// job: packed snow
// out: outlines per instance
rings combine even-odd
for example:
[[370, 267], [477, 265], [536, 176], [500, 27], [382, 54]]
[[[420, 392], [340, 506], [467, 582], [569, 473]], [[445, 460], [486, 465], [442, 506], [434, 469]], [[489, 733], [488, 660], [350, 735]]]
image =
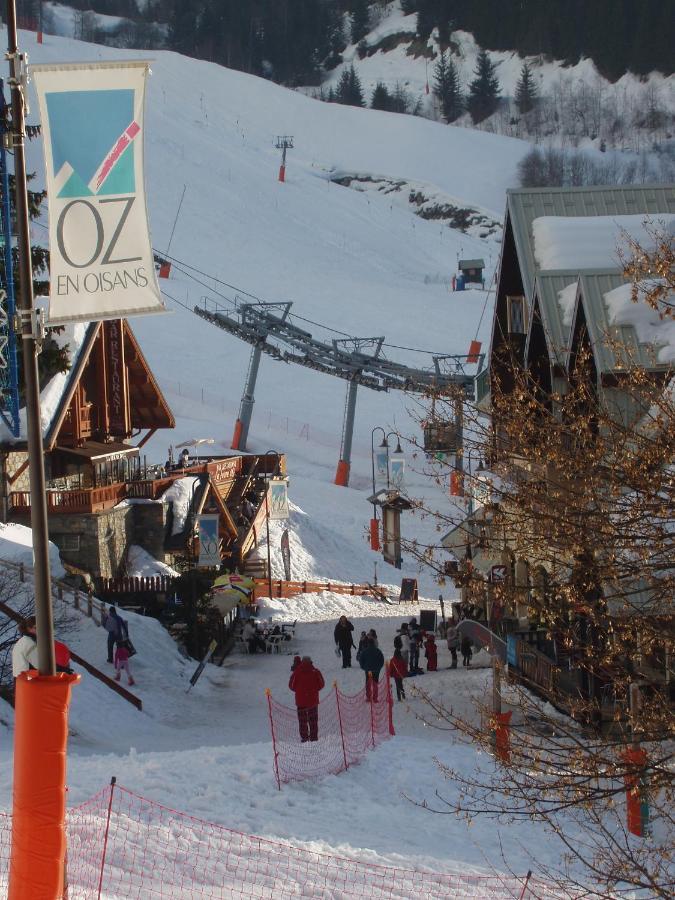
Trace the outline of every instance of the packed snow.
[[[627, 283], [605, 294], [603, 298], [609, 314], [609, 321], [617, 325], [632, 325], [635, 329], [639, 342], [655, 345], [657, 358], [660, 363], [671, 363], [675, 361], [675, 321], [669, 317], [661, 317], [658, 311], [647, 305], [642, 298], [644, 289], [650, 289], [645, 285], [638, 285], [638, 295], [637, 302], [632, 301], [632, 285]], [[675, 299], [670, 293], [670, 304]]]
[[547, 216], [534, 219], [532, 225], [535, 258], [541, 270], [574, 270], [620, 268], [618, 248], [626, 243], [626, 237], [631, 238], [646, 248], [653, 247], [653, 241], [647, 229], [652, 226], [662, 229], [671, 229], [675, 223], [675, 215], [663, 214], [650, 217], [643, 215], [577, 217]]

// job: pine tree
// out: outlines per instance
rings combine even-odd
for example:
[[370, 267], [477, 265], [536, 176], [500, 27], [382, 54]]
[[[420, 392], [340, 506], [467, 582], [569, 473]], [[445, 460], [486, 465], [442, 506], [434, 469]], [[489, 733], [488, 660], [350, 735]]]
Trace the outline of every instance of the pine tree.
[[533, 80], [531, 68], [526, 61], [522, 67], [519, 80], [516, 87], [515, 100], [519, 112], [524, 115], [531, 111], [536, 105], [538, 98], [537, 89]]
[[353, 44], [358, 44], [365, 36], [369, 30], [369, 7], [368, 0], [353, 0], [351, 11], [351, 38]]
[[462, 112], [462, 98], [460, 90], [458, 73], [454, 62], [446, 51], [442, 51], [434, 68], [433, 74], [434, 78], [433, 93], [438, 98], [443, 115], [448, 122], [455, 121]]
[[335, 96], [336, 102], [345, 105], [350, 105], [362, 107], [365, 106], [363, 91], [359, 77], [352, 64], [349, 69], [344, 69], [341, 76]]
[[371, 108], [385, 111], [389, 111], [391, 107], [391, 100], [388, 89], [384, 83], [380, 81], [378, 81], [373, 91], [371, 102]]
[[469, 95], [467, 103], [467, 107], [474, 123], [479, 123], [494, 113], [499, 104], [500, 96], [500, 87], [498, 79], [495, 73], [495, 67], [486, 50], [480, 50], [477, 60], [474, 79], [469, 86]]

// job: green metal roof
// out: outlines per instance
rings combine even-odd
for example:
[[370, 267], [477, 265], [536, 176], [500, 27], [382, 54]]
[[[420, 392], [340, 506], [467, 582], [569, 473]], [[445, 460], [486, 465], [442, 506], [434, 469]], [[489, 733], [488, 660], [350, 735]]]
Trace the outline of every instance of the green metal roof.
[[[548, 271], [537, 275], [535, 284], [534, 293], [539, 302], [539, 308], [551, 360], [555, 360], [561, 366], [565, 364], [569, 347], [569, 340], [571, 332], [571, 325], [565, 324], [563, 320], [563, 312], [558, 298], [561, 291], [566, 287], [578, 284], [578, 273], [574, 271], [565, 270], [561, 271]], [[531, 327], [527, 339], [531, 334]]]
[[[592, 346], [597, 369], [600, 374], [624, 370], [634, 364], [652, 371], [665, 370], [669, 368], [668, 364], [659, 362], [657, 358], [658, 345], [640, 342], [635, 327], [630, 324], [614, 324], [610, 322], [608, 309], [604, 298], [607, 293], [628, 283], [621, 272], [616, 270], [590, 270], [581, 273], [579, 277], [579, 290], [574, 315], [574, 322], [577, 318], [579, 303], [583, 304], [585, 320]], [[566, 360], [569, 366], [569, 349]]]
[[507, 190], [507, 214], [511, 223], [526, 297], [532, 301], [535, 279], [539, 269], [534, 256], [534, 243], [531, 224], [535, 219], [546, 216], [581, 217], [675, 213], [675, 184], [662, 185], [643, 185], [611, 187], [549, 188], [530, 188]]

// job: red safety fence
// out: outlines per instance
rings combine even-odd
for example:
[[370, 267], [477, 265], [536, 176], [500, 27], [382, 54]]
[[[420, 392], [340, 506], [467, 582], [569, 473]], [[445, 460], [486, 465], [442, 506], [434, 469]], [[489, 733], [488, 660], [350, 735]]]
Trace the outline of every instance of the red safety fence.
[[[516, 900], [520, 898], [548, 900], [571, 898], [575, 893], [557, 892], [527, 875], [520, 878], [511, 875], [445, 874], [369, 864], [243, 833], [170, 809], [113, 783], [81, 805], [67, 811], [68, 859], [68, 900], [140, 900], [144, 898], [184, 898], [188, 900], [224, 900], [228, 898], [269, 898], [275, 900], [372, 898], [376, 900], [408, 900], [413, 897], [429, 900], [476, 898], [484, 900]], [[11, 816], [0, 814], [0, 891], [4, 897], [8, 882]]]
[[283, 705], [274, 700], [268, 690], [268, 703], [274, 753], [274, 767], [277, 784], [303, 780], [341, 772], [360, 761], [368, 750], [377, 746], [394, 733], [390, 679], [387, 668], [380, 682], [371, 680], [369, 693], [365, 687], [355, 695], [343, 694], [334, 682], [333, 688], [320, 702], [314, 710], [300, 710]]

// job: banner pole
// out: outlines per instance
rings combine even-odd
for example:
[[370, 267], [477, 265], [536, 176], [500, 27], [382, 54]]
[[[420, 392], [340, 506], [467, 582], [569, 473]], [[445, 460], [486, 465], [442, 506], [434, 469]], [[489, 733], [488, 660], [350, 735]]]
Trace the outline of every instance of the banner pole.
[[333, 686], [335, 690], [338, 718], [342, 745], [345, 770], [349, 768], [347, 759], [343, 727], [339, 698], [339, 692], [336, 681], [334, 681]]
[[33, 304], [33, 280], [29, 223], [29, 210], [25, 159], [24, 74], [22, 70], [26, 62], [18, 50], [15, 0], [7, 0], [7, 25], [12, 117], [10, 136], [14, 153], [15, 201], [17, 224], [17, 244], [19, 267], [18, 295], [21, 323], [27, 428], [27, 444], [29, 464], [32, 536], [34, 552], [34, 582], [38, 668], [41, 675], [55, 675], [54, 640], [48, 543], [48, 522], [42, 433], [41, 429], [38, 367], [38, 325]]

